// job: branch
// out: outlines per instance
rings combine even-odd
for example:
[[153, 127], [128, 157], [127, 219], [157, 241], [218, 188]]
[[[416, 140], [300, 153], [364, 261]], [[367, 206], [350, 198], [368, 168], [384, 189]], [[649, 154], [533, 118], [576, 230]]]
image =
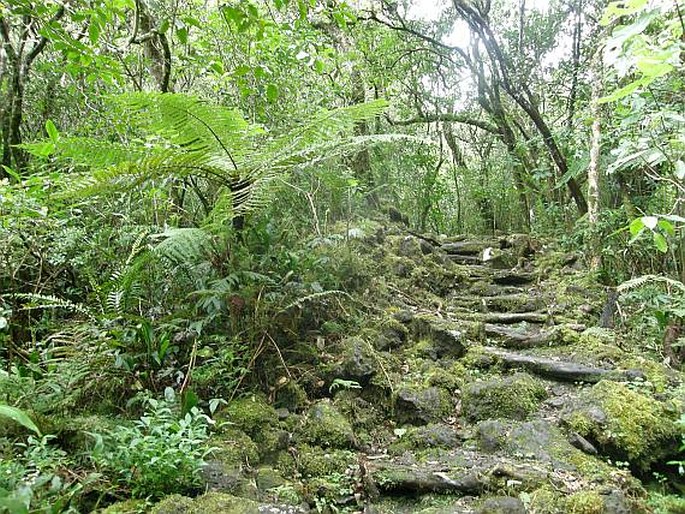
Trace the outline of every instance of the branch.
[[[43, 51], [49, 40], [46, 36], [42, 36], [31, 50], [27, 56], [25, 62], [25, 68], [28, 69], [32, 63], [40, 54]], [[50, 20], [47, 25], [49, 25], [60, 20], [66, 13], [66, 4], [62, 4]]]
[[497, 135], [501, 135], [501, 131], [496, 126], [484, 121], [471, 118], [465, 115], [457, 114], [441, 113], [443, 114], [432, 114], [419, 116], [405, 120], [393, 120], [387, 116], [388, 121], [391, 125], [404, 126], [420, 123], [443, 122], [453, 122], [465, 124], [477, 127], [487, 132]]
[[467, 57], [465, 51], [460, 47], [448, 45], [432, 37], [422, 33], [408, 26], [400, 19], [401, 26], [395, 25], [388, 21], [380, 19], [375, 12], [370, 12], [368, 17], [358, 17], [359, 20], [366, 21], [373, 21], [381, 24], [395, 31], [407, 33], [432, 45], [447, 51], [456, 53], [467, 61]]

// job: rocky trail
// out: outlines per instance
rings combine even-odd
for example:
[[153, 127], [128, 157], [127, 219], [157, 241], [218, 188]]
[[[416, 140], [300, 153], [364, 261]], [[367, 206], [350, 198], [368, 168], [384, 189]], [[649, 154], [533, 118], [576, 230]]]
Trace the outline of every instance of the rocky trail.
[[679, 435], [674, 421], [683, 410], [683, 376], [644, 353], [636, 342], [624, 341], [616, 329], [599, 327], [607, 292], [590, 279], [578, 255], [547, 252], [526, 236], [440, 241], [425, 236], [392, 233], [367, 239], [368, 251], [384, 275], [368, 293], [382, 297], [373, 326], [356, 334], [322, 337], [316, 354], [309, 357], [310, 371], [299, 380], [283, 379], [268, 398], [257, 394], [235, 400], [219, 415], [224, 427], [205, 471], [208, 493], [193, 500], [169, 497], [152, 512], [246, 512], [483, 513], [573, 513], [577, 514], [645, 512], [643, 481], [651, 478], [653, 472], [668, 473], [665, 462], [677, 454]]

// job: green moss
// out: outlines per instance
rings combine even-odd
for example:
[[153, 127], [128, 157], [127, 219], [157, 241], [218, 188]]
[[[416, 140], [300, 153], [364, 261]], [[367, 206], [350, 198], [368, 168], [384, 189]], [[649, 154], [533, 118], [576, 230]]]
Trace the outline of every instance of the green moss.
[[471, 383], [464, 390], [462, 405], [465, 416], [471, 420], [480, 420], [492, 418], [501, 418], [524, 419], [537, 410], [540, 401], [546, 397], [546, 390], [539, 381], [527, 374], [519, 373], [509, 377], [480, 382]]
[[259, 461], [259, 448], [248, 435], [240, 430], [231, 428], [223, 431], [220, 438], [214, 438], [209, 442], [209, 446], [213, 449], [210, 457], [223, 463], [230, 466], [239, 467], [245, 464], [255, 463]]
[[399, 438], [390, 445], [389, 452], [396, 454], [401, 454], [407, 451], [412, 451], [433, 448], [455, 448], [458, 444], [457, 434], [454, 428], [448, 425], [432, 424], [419, 427], [407, 427]]
[[468, 371], [461, 362], [455, 362], [447, 368], [436, 366], [432, 367], [425, 375], [425, 385], [439, 387], [452, 391], [460, 390], [465, 386], [466, 378], [469, 374]]
[[163, 500], [152, 507], [149, 514], [189, 514], [193, 511], [194, 503], [192, 499], [187, 497], [176, 494], [165, 497]]
[[565, 507], [565, 496], [550, 485], [545, 485], [530, 493], [528, 505], [529, 511], [538, 514], [566, 514]]
[[602, 445], [612, 450], [618, 458], [625, 458], [644, 470], [653, 462], [659, 459], [677, 439], [678, 431], [674, 418], [666, 409], [663, 404], [647, 396], [632, 390], [625, 385], [617, 382], [601, 381], [593, 387], [589, 394], [589, 403], [598, 405], [606, 415], [606, 422], [602, 425], [589, 419], [582, 410], [573, 414], [569, 421], [570, 426], [581, 435], [592, 437]]
[[343, 472], [350, 467], [357, 463], [357, 457], [355, 453], [345, 450], [324, 449], [319, 447], [314, 447], [307, 445], [301, 445], [298, 449], [297, 465], [301, 474], [306, 477], [319, 477]]
[[285, 384], [278, 388], [275, 394], [275, 407], [280, 408], [286, 408], [291, 411], [295, 411], [301, 409], [306, 405], [308, 398], [306, 393], [303, 387], [293, 380], [288, 380]]
[[576, 492], [568, 497], [566, 503], [566, 511], [569, 514], [602, 514], [605, 508], [604, 501], [601, 495], [594, 490]]
[[274, 408], [268, 404], [264, 398], [258, 395], [253, 395], [233, 400], [226, 408], [222, 410], [218, 417], [218, 421], [226, 421], [233, 424], [251, 436], [253, 436], [265, 427], [272, 427], [278, 424], [278, 416]]
[[631, 355], [621, 359], [618, 363], [620, 368], [625, 369], [638, 369], [643, 372], [648, 383], [644, 385], [648, 387], [650, 383], [656, 393], [662, 393], [666, 391], [669, 383], [668, 369], [663, 365], [648, 358], [638, 355]]
[[194, 504], [189, 514], [259, 514], [258, 504], [253, 501], [218, 492], [211, 492], [194, 499]]
[[396, 392], [395, 403], [395, 413], [397, 420], [400, 424], [421, 424], [438, 422], [454, 412], [454, 406], [451, 395], [447, 390], [439, 387], [427, 387], [422, 384], [407, 384], [402, 387]]
[[146, 501], [142, 500], [128, 500], [126, 501], [118, 502], [99, 512], [102, 514], [138, 514], [146, 511], [148, 505]]
[[306, 419], [301, 431], [301, 437], [304, 441], [326, 447], [347, 448], [353, 446], [355, 440], [353, 430], [348, 420], [327, 400], [322, 400], [313, 405], [309, 411]]
[[647, 501], [648, 506], [651, 508], [654, 514], [685, 514], [685, 496], [665, 495], [658, 493], [651, 493]]

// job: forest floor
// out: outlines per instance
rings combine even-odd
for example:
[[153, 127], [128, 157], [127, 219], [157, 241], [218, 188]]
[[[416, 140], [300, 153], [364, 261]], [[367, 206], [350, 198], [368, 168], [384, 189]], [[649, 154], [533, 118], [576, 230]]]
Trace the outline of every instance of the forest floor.
[[[262, 512], [469, 513], [615, 513], [652, 512], [645, 484], [661, 480], [663, 491], [685, 485], [675, 466], [666, 463], [677, 457], [681, 434], [675, 422], [684, 410], [684, 374], [665, 365], [639, 341], [631, 341], [612, 318], [617, 318], [605, 289], [583, 265], [582, 255], [552, 251], [525, 235], [440, 239], [409, 234], [399, 227], [377, 227], [354, 242], [376, 265], [366, 291], [359, 298], [373, 313], [360, 333], [317, 335], [315, 348], [287, 363], [299, 372], [297, 381], [286, 373], [269, 395], [255, 393], [232, 400], [216, 419], [222, 427], [203, 473], [208, 493], [193, 499], [173, 495], [152, 508], [154, 513], [207, 512], [249, 513]], [[672, 495], [659, 512], [684, 512], [685, 504]], [[119, 503], [106, 511], [124, 513], [133, 503]]]

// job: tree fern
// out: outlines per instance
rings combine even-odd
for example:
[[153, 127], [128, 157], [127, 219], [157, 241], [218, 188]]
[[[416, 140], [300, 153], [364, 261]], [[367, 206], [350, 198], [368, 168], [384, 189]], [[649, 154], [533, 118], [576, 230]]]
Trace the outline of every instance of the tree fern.
[[134, 93], [116, 97], [115, 101], [130, 121], [132, 130], [144, 137], [116, 143], [88, 138], [61, 137], [56, 145], [56, 155], [92, 170], [72, 182], [65, 193], [67, 196], [96, 194], [110, 192], [113, 188], [134, 187], [152, 179], [169, 176], [180, 178], [188, 176], [200, 176], [222, 188], [219, 218], [234, 217], [264, 205], [273, 189], [273, 178], [298, 167], [306, 166], [337, 155], [356, 147], [391, 140], [383, 137], [366, 136], [362, 138], [347, 137], [357, 124], [378, 116], [386, 108], [386, 102], [381, 100], [321, 112], [278, 136], [271, 136], [260, 126], [248, 123], [237, 110], [215, 105], [192, 96], [176, 94]]

